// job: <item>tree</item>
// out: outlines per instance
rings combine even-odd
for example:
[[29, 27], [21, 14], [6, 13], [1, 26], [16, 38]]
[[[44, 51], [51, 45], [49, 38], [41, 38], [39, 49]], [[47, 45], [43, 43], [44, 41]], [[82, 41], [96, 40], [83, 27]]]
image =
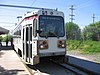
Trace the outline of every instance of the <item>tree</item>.
[[83, 29], [84, 38], [87, 39], [91, 40], [100, 41], [100, 21], [90, 24]]
[[81, 30], [78, 25], [72, 22], [68, 22], [67, 24], [66, 22], [66, 35], [67, 39], [72, 40], [80, 40], [80, 36]]
[[3, 37], [2, 39], [3, 43], [4, 41], [5, 43], [7, 38], [9, 42], [10, 41], [12, 40], [10, 39], [14, 37], [10, 35], [7, 35]]
[[3, 38], [1, 37], [3, 36], [0, 36], [0, 40], [1, 42]]

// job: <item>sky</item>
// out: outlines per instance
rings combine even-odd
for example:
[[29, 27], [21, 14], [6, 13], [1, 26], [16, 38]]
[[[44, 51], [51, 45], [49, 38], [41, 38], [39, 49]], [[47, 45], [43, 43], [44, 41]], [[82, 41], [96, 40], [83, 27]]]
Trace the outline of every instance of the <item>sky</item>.
[[[0, 4], [11, 5], [26, 6], [34, 7], [47, 8], [54, 9], [58, 8], [58, 10], [64, 12], [65, 18], [65, 23], [68, 22], [70, 22], [70, 16], [69, 16], [71, 12], [72, 11], [68, 8], [72, 7], [70, 6], [73, 5], [75, 10], [74, 11], [74, 16], [75, 14], [74, 19], [76, 20], [72, 21], [77, 24], [80, 28], [83, 28], [91, 23], [93, 23], [93, 17], [92, 19], [93, 14], [95, 14], [95, 18], [94, 20], [95, 22], [100, 21], [100, 0], [0, 0]], [[15, 25], [15, 23], [19, 22], [18, 21], [18, 18], [16, 17], [21, 16], [25, 13], [29, 11], [32, 11], [33, 9], [16, 8], [6, 7], [1, 7], [0, 5], [0, 27], [1, 27], [5, 28], [9, 30], [13, 30], [13, 29]]]

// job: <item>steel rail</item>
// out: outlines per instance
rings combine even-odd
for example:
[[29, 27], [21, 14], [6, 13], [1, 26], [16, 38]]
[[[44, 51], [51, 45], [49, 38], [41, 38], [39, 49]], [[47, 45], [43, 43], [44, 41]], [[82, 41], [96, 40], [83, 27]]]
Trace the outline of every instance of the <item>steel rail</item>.
[[83, 71], [78, 68], [77, 68], [74, 66], [64, 63], [60, 63], [57, 61], [51, 60], [52, 62], [64, 68], [69, 70], [74, 73], [76, 74], [74, 75], [89, 75], [87, 73]]

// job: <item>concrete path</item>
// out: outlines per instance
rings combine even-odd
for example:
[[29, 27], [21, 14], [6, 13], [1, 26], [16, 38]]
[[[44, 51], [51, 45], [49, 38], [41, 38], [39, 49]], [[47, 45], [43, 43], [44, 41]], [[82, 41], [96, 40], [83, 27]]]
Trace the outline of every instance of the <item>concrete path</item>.
[[21, 60], [15, 52], [16, 51], [12, 50], [10, 46], [6, 47], [1, 47], [0, 54], [0, 75], [30, 75], [29, 71], [27, 70], [25, 66], [21, 61]]

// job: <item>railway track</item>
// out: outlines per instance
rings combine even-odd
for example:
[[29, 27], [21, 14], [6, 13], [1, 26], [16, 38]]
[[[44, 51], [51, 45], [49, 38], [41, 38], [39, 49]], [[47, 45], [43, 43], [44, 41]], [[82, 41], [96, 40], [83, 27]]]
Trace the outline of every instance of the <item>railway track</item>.
[[31, 65], [23, 61], [23, 59], [17, 54], [19, 58], [20, 58], [22, 62], [25, 66], [26, 67], [30, 74], [31, 75], [67, 75], [65, 74], [70, 75], [76, 75], [76, 74], [69, 70], [64, 68], [63, 67], [58, 65], [59, 64], [56, 64], [53, 62], [49, 60], [44, 61], [40, 61], [42, 62], [36, 65]]
[[76, 75], [90, 75], [88, 74], [74, 65], [74, 66], [69, 64], [65, 62], [66, 63], [60, 63], [56, 61], [51, 60], [52, 62], [64, 68], [69, 70], [75, 74]]
[[[31, 73], [32, 75], [34, 74], [34, 75], [37, 75], [38, 74], [38, 75], [66, 75], [67, 74], [67, 75], [77, 75], [71, 71], [67, 69], [65, 69], [65, 68], [51, 61], [47, 61], [46, 62], [45, 61], [40, 63], [40, 64], [34, 65], [34, 66], [30, 65], [27, 64], [28, 67], [28, 70], [30, 70]], [[32, 73], [34, 73], [32, 74]]]
[[59, 62], [51, 60], [53, 61], [51, 62], [55, 62], [54, 63], [59, 65], [65, 68], [66, 69], [67, 69], [73, 72], [74, 73], [76, 74], [74, 75], [100, 75], [100, 74], [90, 70], [84, 68], [80, 66], [78, 66], [74, 64], [67, 62], [63, 63], [59, 63]]
[[76, 68], [74, 64], [74, 66], [70, 64], [66, 63], [60, 63], [56, 61], [52, 60], [47, 60], [49, 61], [42, 62], [39, 64], [34, 66], [27, 64], [27, 69], [30, 71], [31, 75], [38, 75], [36, 74], [41, 75], [67, 75], [65, 74], [70, 75], [93, 75], [95, 74], [88, 73], [88, 72], [81, 69], [77, 67]]
[[23, 61], [22, 60], [23, 63], [26, 67], [30, 73], [30, 75], [67, 75], [65, 74], [70, 75], [100, 75], [94, 72], [92, 72], [83, 68], [80, 67], [72, 64], [70, 63], [65, 63], [67, 62], [63, 63], [59, 63], [58, 61], [51, 60], [50, 58], [50, 60], [46, 60], [41, 62], [41, 63], [38, 64], [33, 66], [33, 65], [28, 64]]

